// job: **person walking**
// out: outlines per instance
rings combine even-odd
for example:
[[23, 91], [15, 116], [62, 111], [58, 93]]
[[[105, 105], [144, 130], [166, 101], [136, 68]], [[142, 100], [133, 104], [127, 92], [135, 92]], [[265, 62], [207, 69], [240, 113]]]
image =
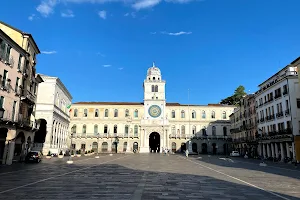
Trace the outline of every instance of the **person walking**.
[[189, 153], [189, 151], [187, 150], [184, 152], [186, 153], [186, 157], [188, 157]]

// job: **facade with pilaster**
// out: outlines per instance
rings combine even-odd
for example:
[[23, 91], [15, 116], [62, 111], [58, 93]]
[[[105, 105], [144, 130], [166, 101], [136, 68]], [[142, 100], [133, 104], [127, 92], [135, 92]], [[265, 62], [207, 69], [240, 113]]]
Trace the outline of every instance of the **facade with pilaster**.
[[115, 152], [117, 147], [117, 152], [136, 151], [141, 153], [156, 152], [161, 152], [162, 148], [166, 148], [174, 152], [181, 152], [187, 150], [196, 153], [208, 153], [221, 154], [228, 150], [227, 145], [230, 141], [229, 132], [230, 125], [229, 116], [234, 110], [234, 106], [216, 104], [200, 105], [186, 105], [178, 103], [167, 103], [166, 100], [165, 82], [162, 78], [160, 69], [154, 65], [148, 69], [146, 78], [143, 83], [144, 93], [144, 102], [79, 102], [72, 105], [70, 128], [72, 148], [78, 150], [87, 151], [92, 150], [102, 152]]
[[57, 154], [61, 151], [65, 152], [68, 146], [67, 146], [69, 123], [70, 123], [69, 110], [68, 105], [71, 105], [72, 100], [72, 96], [64, 85], [58, 77], [54, 77], [43, 75], [39, 75], [43, 78], [44, 82], [39, 85], [36, 107], [36, 118], [42, 121], [40, 126], [40, 130], [36, 134], [37, 141], [35, 141], [35, 149], [41, 150], [45, 156], [49, 151], [52, 153]]
[[258, 125], [257, 127], [259, 139], [259, 154], [265, 158], [276, 158], [283, 161], [286, 158], [295, 159], [294, 136], [299, 134], [300, 98], [298, 75], [298, 69], [296, 65], [300, 63], [300, 57], [259, 85], [260, 90], [255, 93], [256, 99], [256, 116]]
[[0, 159], [2, 164], [12, 164], [12, 162], [22, 160], [27, 153], [31, 148], [35, 133], [38, 127], [34, 116], [37, 87], [42, 80], [40, 76], [35, 73], [36, 57], [40, 52], [31, 35], [23, 32], [0, 21], [0, 70], [1, 75], [0, 106], [4, 114], [0, 121]]

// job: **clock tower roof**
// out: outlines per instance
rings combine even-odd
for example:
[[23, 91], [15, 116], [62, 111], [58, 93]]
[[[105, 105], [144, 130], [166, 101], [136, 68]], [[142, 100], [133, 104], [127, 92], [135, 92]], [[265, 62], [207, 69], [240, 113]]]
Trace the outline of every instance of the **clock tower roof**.
[[149, 68], [147, 72], [147, 76], [161, 76], [161, 72], [159, 68], [155, 66], [155, 65], [154, 61], [152, 67]]

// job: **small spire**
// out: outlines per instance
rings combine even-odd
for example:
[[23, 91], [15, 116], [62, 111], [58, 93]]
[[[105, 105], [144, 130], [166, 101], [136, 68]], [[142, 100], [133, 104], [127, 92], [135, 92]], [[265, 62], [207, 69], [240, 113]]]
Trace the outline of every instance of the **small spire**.
[[155, 67], [155, 62], [153, 60], [153, 66], [151, 67]]

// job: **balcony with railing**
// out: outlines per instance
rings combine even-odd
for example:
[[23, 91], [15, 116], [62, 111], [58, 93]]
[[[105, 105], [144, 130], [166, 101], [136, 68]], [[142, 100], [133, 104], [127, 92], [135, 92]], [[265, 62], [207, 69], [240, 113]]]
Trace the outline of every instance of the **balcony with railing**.
[[285, 114], [286, 116], [290, 115], [290, 110], [288, 108], [286, 111], [285, 109]]
[[283, 112], [281, 111], [282, 112], [277, 112], [276, 115], [277, 118], [279, 118], [283, 117]]
[[114, 138], [118, 137], [119, 138], [139, 138], [139, 134], [137, 133], [129, 133], [131, 134], [125, 133], [72, 133], [73, 138]]

